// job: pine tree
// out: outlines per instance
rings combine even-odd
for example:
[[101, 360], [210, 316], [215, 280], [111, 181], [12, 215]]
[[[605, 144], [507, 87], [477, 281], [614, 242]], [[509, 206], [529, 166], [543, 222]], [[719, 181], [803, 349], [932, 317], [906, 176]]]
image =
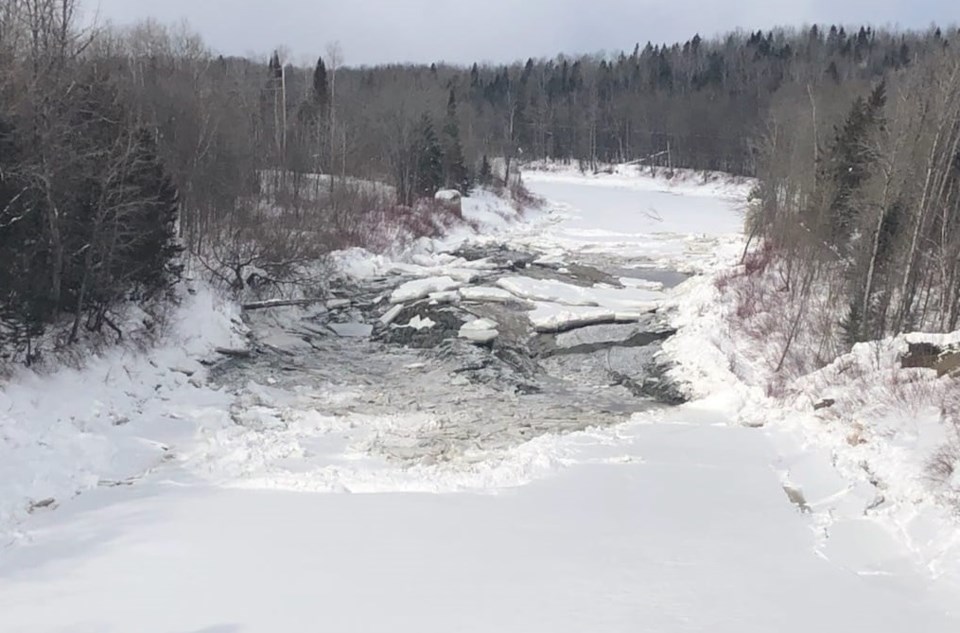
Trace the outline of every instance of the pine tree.
[[868, 98], [858, 97], [843, 125], [839, 130], [827, 158], [824, 177], [829, 181], [824, 184], [833, 191], [827, 211], [831, 240], [842, 248], [850, 236], [859, 213], [860, 191], [870, 176], [877, 157], [872, 138], [884, 125], [883, 112], [886, 102], [886, 85], [883, 81], [877, 85]]
[[420, 197], [433, 197], [443, 184], [444, 177], [443, 162], [444, 156], [442, 148], [435, 132], [432, 120], [426, 112], [421, 118], [415, 152], [416, 164], [415, 194]]
[[316, 107], [321, 116], [325, 116], [330, 101], [329, 94], [329, 81], [325, 64], [323, 58], [319, 57], [313, 75], [311, 98], [312, 102]]
[[458, 190], [464, 195], [468, 194], [471, 187], [470, 179], [465, 162], [459, 129], [456, 91], [452, 87], [449, 92], [446, 121], [443, 129], [444, 187]]
[[484, 186], [489, 186], [493, 181], [493, 177], [492, 168], [488, 157], [485, 153], [482, 158], [481, 164], [477, 178], [479, 183]]
[[269, 67], [271, 76], [276, 79], [280, 79], [283, 71], [282, 65], [279, 54], [279, 51], [275, 50], [272, 54], [269, 63]]
[[178, 280], [181, 270], [177, 259], [182, 250], [177, 238], [177, 224], [180, 206], [178, 192], [159, 157], [154, 135], [142, 128], [135, 133], [135, 147], [123, 185], [122, 195], [130, 200], [125, 206], [128, 210], [122, 216], [124, 232], [132, 236], [123, 246], [115, 263], [114, 274], [120, 279], [128, 279], [142, 295], [149, 296], [165, 289]]

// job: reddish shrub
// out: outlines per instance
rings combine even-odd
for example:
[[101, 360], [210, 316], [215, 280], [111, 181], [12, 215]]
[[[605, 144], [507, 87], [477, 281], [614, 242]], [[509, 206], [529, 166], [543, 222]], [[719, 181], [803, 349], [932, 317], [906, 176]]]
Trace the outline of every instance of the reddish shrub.
[[775, 258], [773, 245], [767, 240], [761, 247], [747, 253], [743, 260], [744, 273], [749, 276], [765, 272], [773, 262]]

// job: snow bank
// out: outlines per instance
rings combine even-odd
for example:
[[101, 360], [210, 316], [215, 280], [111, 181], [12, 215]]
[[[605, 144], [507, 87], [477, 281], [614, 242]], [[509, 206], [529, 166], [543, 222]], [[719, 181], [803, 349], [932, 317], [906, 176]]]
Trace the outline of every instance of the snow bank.
[[671, 365], [670, 376], [684, 385], [697, 406], [721, 410], [743, 426], [762, 427], [781, 452], [776, 466], [784, 483], [802, 495], [822, 536], [818, 550], [828, 556], [830, 537], [866, 520], [908, 546], [920, 563], [938, 575], [947, 575], [960, 586], [960, 534], [952, 505], [960, 499], [960, 491], [948, 477], [936, 482], [929, 466], [950, 445], [960, 466], [960, 401], [955, 378], [937, 378], [935, 371], [900, 368], [900, 359], [910, 343], [927, 341], [943, 345], [960, 343], [960, 333], [945, 335], [910, 334], [883, 341], [861, 344], [825, 368], [785, 380], [774, 376], [768, 359], [781, 348], [775, 337], [759, 340], [738, 327], [734, 293], [718, 291], [718, 283], [739, 283], [725, 274], [692, 279], [672, 292], [673, 324], [680, 332], [664, 344], [662, 358]]
[[0, 388], [0, 541], [9, 536], [17, 521], [32, 511], [44, 511], [84, 490], [99, 486], [124, 485], [174, 456], [170, 447], [194, 434], [198, 417], [218, 416], [229, 408], [229, 397], [202, 387], [206, 370], [198, 361], [220, 347], [243, 347], [237, 307], [219, 299], [213, 291], [201, 285], [194, 295], [187, 295], [171, 319], [170, 330], [160, 347], [144, 353], [119, 346], [87, 359], [83, 369], [63, 368], [44, 376], [23, 369]]

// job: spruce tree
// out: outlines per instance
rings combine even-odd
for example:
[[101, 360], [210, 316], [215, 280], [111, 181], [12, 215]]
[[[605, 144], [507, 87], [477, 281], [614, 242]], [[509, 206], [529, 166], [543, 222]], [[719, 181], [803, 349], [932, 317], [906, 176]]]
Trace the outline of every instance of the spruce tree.
[[489, 186], [493, 181], [493, 176], [491, 164], [486, 154], [484, 154], [482, 158], [481, 164], [478, 175], [478, 183], [484, 186]]
[[416, 146], [416, 167], [415, 194], [420, 197], [433, 197], [442, 186], [444, 181], [443, 160], [443, 151], [435, 131], [432, 120], [426, 112], [421, 118]]
[[329, 81], [324, 59], [319, 57], [313, 75], [311, 97], [312, 102], [315, 105], [320, 116], [324, 116], [329, 105]]
[[181, 269], [176, 259], [182, 250], [177, 238], [177, 224], [180, 205], [178, 192], [159, 157], [154, 135], [142, 128], [135, 132], [135, 147], [130, 167], [123, 184], [122, 195], [130, 201], [125, 206], [128, 210], [122, 217], [124, 232], [134, 237], [126, 242], [115, 261], [115, 276], [119, 279], [126, 279], [143, 295], [149, 296], [165, 289], [178, 280]]
[[471, 186], [469, 175], [465, 162], [459, 129], [456, 91], [452, 87], [449, 92], [446, 121], [443, 129], [444, 181], [444, 187], [458, 190], [464, 195], [468, 194]]
[[827, 211], [831, 238], [836, 245], [842, 247], [852, 233], [860, 207], [860, 191], [872, 173], [877, 157], [872, 139], [884, 126], [883, 112], [886, 102], [886, 84], [882, 82], [877, 85], [868, 98], [858, 97], [844, 123], [838, 131], [826, 161], [824, 178], [829, 181], [823, 184], [833, 192]]

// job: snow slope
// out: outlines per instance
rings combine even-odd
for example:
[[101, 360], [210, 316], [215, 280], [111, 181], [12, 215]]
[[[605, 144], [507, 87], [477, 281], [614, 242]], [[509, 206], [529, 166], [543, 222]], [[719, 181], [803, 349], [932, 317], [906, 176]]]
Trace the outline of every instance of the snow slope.
[[17, 538], [16, 524], [35, 507], [65, 502], [79, 492], [101, 486], [122, 486], [158, 467], [173, 456], [172, 447], [191, 441], [199, 419], [223, 417], [231, 397], [203, 386], [206, 369], [198, 361], [209, 356], [216, 347], [242, 346], [238, 311], [202, 285], [186, 295], [173, 316], [163, 345], [147, 353], [123, 347], [112, 348], [102, 355], [87, 358], [82, 369], [65, 368], [45, 376], [23, 370], [0, 388], [0, 546]]
[[64, 511], [33, 522], [33, 543], [8, 553], [0, 565], [0, 614], [5, 630], [90, 633], [252, 632], [376, 631], [463, 632], [708, 631], [712, 633], [842, 631], [954, 631], [958, 623], [924, 579], [883, 535], [863, 531], [852, 545], [863, 557], [836, 563], [814, 555], [815, 537], [805, 518], [789, 506], [769, 465], [772, 450], [764, 435], [688, 414], [646, 418], [610, 434], [587, 433], [567, 438], [570, 466], [524, 487], [494, 494], [325, 494], [205, 487], [175, 473], [138, 487], [87, 495]]
[[695, 278], [678, 288], [666, 303], [675, 310], [673, 320], [680, 333], [664, 344], [663, 356], [675, 365], [671, 375], [687, 385], [689, 394], [739, 424], [760, 429], [776, 447], [777, 456], [772, 464], [785, 486], [803, 498], [818, 536], [817, 551], [826, 557], [839, 537], [856, 540], [864, 529], [893, 540], [899, 548], [909, 552], [914, 563], [956, 591], [960, 591], [960, 525], [957, 518], [960, 482], [935, 482], [929, 467], [938, 451], [952, 442], [958, 448], [955, 424], [959, 403], [954, 377], [937, 378], [935, 371], [899, 367], [909, 341], [956, 342], [957, 335], [903, 335], [889, 340], [861, 344], [823, 369], [780, 380], [772, 371], [783, 346], [779, 336], [759, 338], [738, 323], [734, 285], [753, 281], [725, 274]]
[[[412, 354], [391, 360], [409, 372], [411, 393], [384, 416], [350, 412], [353, 404], [377, 398], [378, 366], [354, 385], [319, 381], [290, 389], [271, 375], [230, 395], [191, 385], [164, 387], [152, 398], [153, 374], [135, 374], [130, 388], [146, 400], [144, 419], [162, 421], [160, 435], [185, 430], [170, 440], [174, 455], [131, 486], [99, 487], [54, 509], [40, 509], [19, 523], [16, 541], [0, 550], [0, 630], [21, 633], [255, 633], [333, 631], [663, 632], [708, 631], [715, 633], [845, 631], [949, 633], [960, 629], [957, 586], [948, 574], [935, 575], [888, 524], [862, 514], [865, 491], [805, 437], [786, 430], [745, 428], [740, 412], [766, 401], [731, 370], [712, 279], [700, 277], [672, 290], [630, 272], [655, 265], [710, 272], [728, 265], [743, 246], [738, 230], [744, 188], [653, 180], [625, 171], [593, 177], [564, 171], [526, 175], [532, 190], [550, 201], [542, 212], [490, 236], [564, 266], [585, 261], [623, 272], [622, 287], [493, 282], [479, 293], [520, 298], [545, 314], [566, 310], [616, 311], [648, 305], [673, 306], [681, 333], [667, 347], [705, 398], [684, 407], [646, 412], [617, 427], [538, 437], [530, 442], [405, 464], [384, 458], [383, 445], [401, 449], [446, 426], [415, 393], [417, 380], [448, 381], [451, 398], [470, 385], [432, 373]], [[485, 265], [441, 254], [439, 244], [423, 244], [399, 259], [344, 255], [354, 274], [374, 276], [394, 271], [419, 278], [399, 299], [407, 300], [443, 285], [452, 288]], [[32, 424], [45, 405], [19, 410], [14, 428]], [[827, 523], [828, 509], [844, 509], [843, 521]], [[88, 417], [105, 435], [106, 421], [93, 412]], [[129, 424], [146, 438], [150, 427]]]

